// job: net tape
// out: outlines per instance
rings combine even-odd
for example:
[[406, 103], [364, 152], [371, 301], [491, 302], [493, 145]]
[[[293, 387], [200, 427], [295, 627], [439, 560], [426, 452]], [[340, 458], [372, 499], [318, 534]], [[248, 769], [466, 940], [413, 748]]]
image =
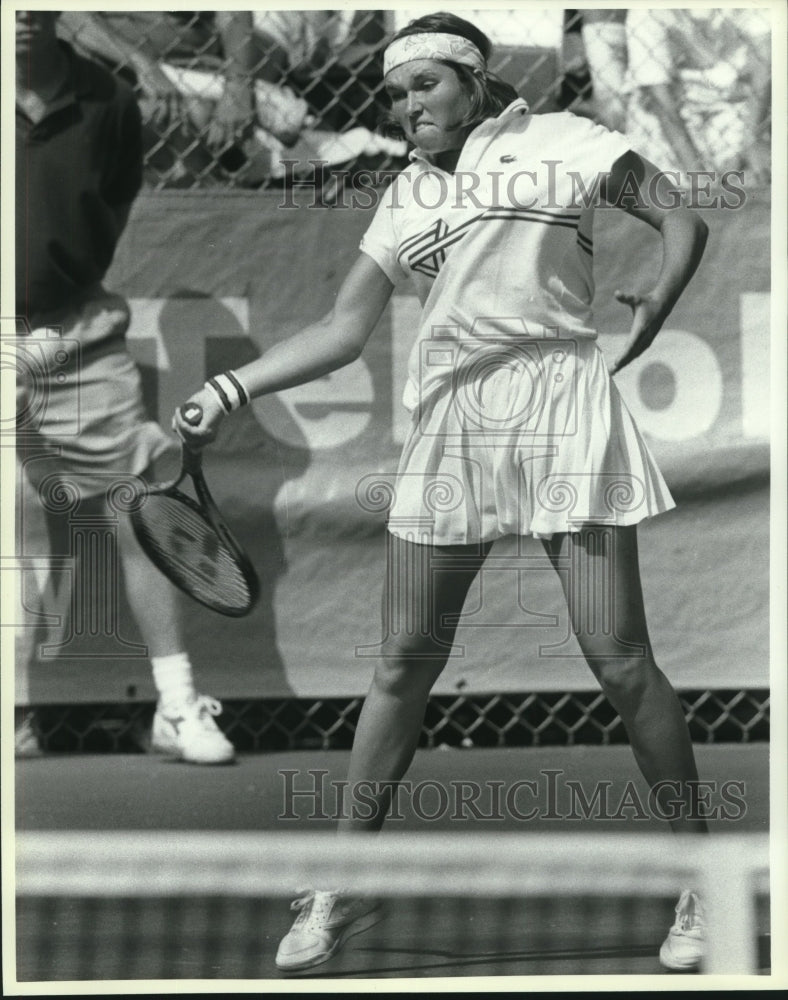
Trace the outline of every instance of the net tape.
[[[600, 835], [582, 834], [436, 834], [355, 838], [352, 852], [335, 836], [223, 833], [219, 841], [213, 832], [152, 833], [26, 833], [17, 836], [16, 892], [19, 901], [36, 898], [47, 900], [265, 898], [292, 897], [296, 886], [338, 884], [347, 892], [395, 898], [465, 899], [465, 926], [478, 900], [613, 898], [675, 897], [677, 886], [694, 885], [703, 898], [708, 930], [707, 972], [753, 972], [757, 965], [755, 898], [768, 894], [769, 843], [766, 834], [732, 834], [713, 839], [685, 838], [668, 852], [664, 836], [645, 834]], [[561, 927], [552, 945], [560, 947]], [[506, 919], [507, 909], [492, 911]]]

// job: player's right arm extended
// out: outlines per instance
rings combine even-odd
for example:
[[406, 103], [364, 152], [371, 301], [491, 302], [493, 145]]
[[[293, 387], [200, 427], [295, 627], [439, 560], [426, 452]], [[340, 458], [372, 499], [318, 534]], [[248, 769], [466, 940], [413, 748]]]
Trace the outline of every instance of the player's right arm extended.
[[266, 351], [263, 356], [237, 370], [237, 375], [252, 397], [275, 392], [316, 379], [350, 363], [358, 358], [382, 314], [393, 290], [393, 285], [374, 261], [365, 254], [360, 254], [341, 287], [332, 310], [316, 322]]
[[[377, 324], [392, 293], [394, 286], [378, 265], [367, 254], [361, 253], [343, 283], [330, 312], [292, 336], [274, 345], [259, 358], [235, 370], [235, 374], [251, 398], [279, 391], [314, 380], [349, 364], [358, 358]], [[186, 401], [199, 404], [203, 411], [203, 420], [195, 427], [185, 423], [177, 411], [173, 420], [173, 427], [182, 439], [198, 448], [214, 438], [224, 413], [210, 389], [203, 387]]]

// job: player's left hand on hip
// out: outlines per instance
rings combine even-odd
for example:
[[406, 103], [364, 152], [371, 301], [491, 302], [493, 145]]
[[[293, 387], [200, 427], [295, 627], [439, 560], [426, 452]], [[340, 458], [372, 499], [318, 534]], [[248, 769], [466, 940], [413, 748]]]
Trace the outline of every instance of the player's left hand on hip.
[[645, 351], [651, 344], [662, 326], [666, 313], [658, 302], [650, 296], [617, 291], [613, 294], [618, 301], [629, 306], [633, 313], [631, 329], [624, 349], [617, 359], [608, 366], [609, 375], [613, 376]]

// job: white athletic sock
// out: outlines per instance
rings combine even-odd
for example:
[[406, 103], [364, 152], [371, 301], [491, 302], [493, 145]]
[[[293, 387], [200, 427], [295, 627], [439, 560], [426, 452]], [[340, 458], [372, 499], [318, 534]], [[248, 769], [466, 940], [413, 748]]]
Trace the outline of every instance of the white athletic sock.
[[171, 705], [193, 700], [196, 695], [192, 677], [192, 669], [188, 654], [183, 652], [151, 658], [154, 682], [158, 692], [160, 701], [164, 705]]

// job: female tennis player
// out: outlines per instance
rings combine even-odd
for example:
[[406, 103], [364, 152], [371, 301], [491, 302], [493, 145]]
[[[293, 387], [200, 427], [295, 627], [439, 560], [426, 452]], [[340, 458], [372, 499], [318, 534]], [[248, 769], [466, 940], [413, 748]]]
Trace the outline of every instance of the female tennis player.
[[[429, 693], [446, 662], [466, 595], [495, 539], [512, 534], [538, 536], [560, 577], [575, 634], [590, 667], [626, 727], [638, 765], [660, 802], [660, 790], [683, 805], [670, 820], [674, 830], [702, 832], [706, 824], [692, 810], [691, 782], [698, 780], [691, 742], [679, 700], [651, 653], [639, 575], [636, 524], [674, 506], [665, 482], [610, 377], [649, 347], [700, 262], [707, 234], [705, 223], [684, 207], [668, 210], [656, 204], [657, 168], [633, 152], [623, 136], [567, 113], [531, 115], [525, 102], [487, 70], [490, 40], [474, 26], [451, 13], [421, 16], [395, 35], [384, 53], [384, 80], [390, 103], [389, 133], [404, 135], [413, 147], [410, 164], [386, 191], [330, 313], [238, 371], [217, 375], [190, 399], [203, 407], [203, 422], [193, 428], [176, 415], [173, 427], [186, 442], [199, 448], [214, 438], [224, 414], [252, 398], [318, 378], [358, 358], [398, 282], [413, 281], [423, 309], [410, 359], [404, 403], [412, 415], [389, 516], [389, 565], [384, 586], [382, 651], [356, 730], [348, 777], [350, 789], [363, 780], [381, 789], [372, 817], [344, 820], [342, 832], [380, 829], [390, 803], [391, 783], [403, 778], [416, 748]], [[592, 216], [599, 205], [617, 207], [661, 233], [662, 265], [649, 292], [616, 294], [632, 311], [631, 331], [622, 354], [607, 371], [592, 320]], [[374, 922], [373, 904], [318, 890], [292, 904], [300, 913], [278, 949], [277, 967], [296, 971], [324, 962], [352, 935]], [[700, 960], [703, 927], [698, 899], [685, 891], [660, 957], [673, 968], [690, 968]]]

